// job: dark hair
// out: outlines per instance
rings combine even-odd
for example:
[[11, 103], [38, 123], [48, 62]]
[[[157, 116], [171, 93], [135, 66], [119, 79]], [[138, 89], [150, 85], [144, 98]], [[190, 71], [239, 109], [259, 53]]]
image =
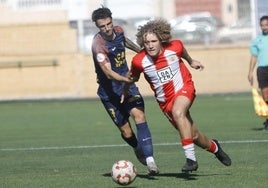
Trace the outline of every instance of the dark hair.
[[260, 22], [262, 22], [264, 20], [268, 20], [268, 15], [265, 15], [260, 18]]
[[102, 7], [97, 9], [93, 11], [92, 16], [92, 21], [95, 22], [99, 19], [103, 19], [108, 17], [112, 18], [112, 13], [109, 8], [107, 8], [103, 6]]

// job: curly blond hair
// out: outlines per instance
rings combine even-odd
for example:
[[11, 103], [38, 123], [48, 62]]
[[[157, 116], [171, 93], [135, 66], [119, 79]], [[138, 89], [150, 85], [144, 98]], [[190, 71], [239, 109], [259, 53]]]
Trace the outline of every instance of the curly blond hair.
[[138, 33], [136, 34], [137, 40], [136, 38], [137, 43], [140, 47], [144, 47], [144, 40], [147, 33], [154, 33], [162, 43], [169, 43], [171, 39], [171, 25], [164, 19], [155, 19], [157, 20], [152, 20], [147, 22], [145, 25], [141, 26], [138, 29]]

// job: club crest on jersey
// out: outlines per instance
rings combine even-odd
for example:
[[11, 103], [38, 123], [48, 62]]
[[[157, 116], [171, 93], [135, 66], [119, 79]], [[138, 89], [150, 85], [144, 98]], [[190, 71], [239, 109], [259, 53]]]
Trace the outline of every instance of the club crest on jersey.
[[177, 59], [175, 55], [173, 55], [169, 57], [169, 61], [172, 62], [176, 61]]
[[157, 74], [161, 83], [164, 83], [170, 81], [172, 79], [174, 75], [172, 73], [172, 69], [171, 71], [170, 67], [167, 67], [163, 69], [157, 71]]
[[117, 53], [115, 59], [114, 57], [115, 65], [116, 67], [120, 67], [122, 64], [126, 63], [125, 58], [125, 52], [124, 51], [120, 53]]

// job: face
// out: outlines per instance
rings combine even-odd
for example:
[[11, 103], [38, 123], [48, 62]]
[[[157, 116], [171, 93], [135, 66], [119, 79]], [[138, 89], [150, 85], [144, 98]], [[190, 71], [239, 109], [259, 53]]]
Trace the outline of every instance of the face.
[[162, 44], [161, 43], [156, 34], [152, 33], [146, 33], [144, 36], [144, 45], [145, 49], [150, 56], [153, 57], [153, 58], [158, 56], [163, 50]]
[[268, 33], [268, 19], [263, 19], [265, 20], [262, 20], [260, 24], [262, 32], [263, 32], [263, 34], [267, 35]]
[[97, 27], [99, 28], [101, 33], [106, 37], [108, 38], [113, 36], [113, 27], [112, 18], [108, 17], [103, 19], [98, 19], [96, 22]]

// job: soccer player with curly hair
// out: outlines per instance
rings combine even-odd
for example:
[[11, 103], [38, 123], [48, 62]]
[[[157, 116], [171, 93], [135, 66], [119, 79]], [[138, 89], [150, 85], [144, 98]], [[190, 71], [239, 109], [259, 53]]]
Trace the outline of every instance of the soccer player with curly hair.
[[[214, 154], [220, 162], [227, 166], [231, 166], [231, 160], [227, 154], [222, 149], [218, 141], [214, 139], [210, 139], [198, 130], [190, 114], [190, 108], [193, 103], [196, 96], [195, 93], [195, 88], [190, 71], [188, 69], [184, 63], [183, 59], [187, 61], [190, 66], [195, 69], [203, 70], [204, 66], [198, 61], [191, 58], [183, 44], [180, 40], [172, 40], [170, 23], [163, 19], [156, 19], [158, 20], [149, 21], [146, 25], [138, 27], [137, 42], [143, 50], [134, 56], [132, 60], [131, 74], [128, 81], [132, 80], [134, 82], [138, 81], [141, 73], [143, 73], [152, 90], [154, 91], [155, 97], [161, 109], [173, 126], [178, 130], [183, 150], [186, 157], [186, 162], [182, 168], [182, 172], [190, 172], [198, 169], [198, 165], [195, 152], [194, 144]], [[124, 100], [124, 94], [121, 99]], [[127, 91], [127, 86], [124, 90]]]

